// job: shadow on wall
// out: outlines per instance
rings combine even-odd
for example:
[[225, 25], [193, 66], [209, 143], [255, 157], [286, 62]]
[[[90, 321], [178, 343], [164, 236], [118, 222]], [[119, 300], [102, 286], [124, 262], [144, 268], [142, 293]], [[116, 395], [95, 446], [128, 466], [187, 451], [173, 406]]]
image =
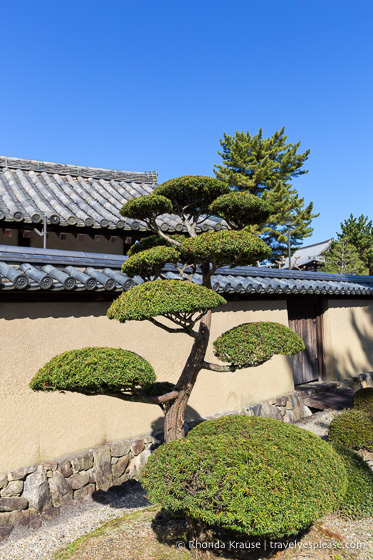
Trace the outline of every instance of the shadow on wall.
[[[326, 348], [326, 363], [329, 364], [328, 370], [333, 371], [335, 380], [341, 380], [373, 369], [373, 301], [366, 301], [364, 306], [356, 307], [352, 304], [344, 305], [345, 308], [350, 308], [349, 313], [346, 313], [346, 329], [348, 329], [348, 338], [340, 340], [333, 340], [334, 354], [328, 354]], [[333, 324], [330, 328], [333, 329]]]
[[48, 318], [67, 318], [71, 317], [78, 318], [93, 316], [98, 317], [106, 316], [106, 313], [111, 304], [109, 301], [87, 302], [77, 300], [72, 302], [68, 300], [59, 302], [37, 301], [5, 303], [1, 303], [1, 309], [0, 318], [9, 321], [17, 319], [29, 319], [34, 320]]

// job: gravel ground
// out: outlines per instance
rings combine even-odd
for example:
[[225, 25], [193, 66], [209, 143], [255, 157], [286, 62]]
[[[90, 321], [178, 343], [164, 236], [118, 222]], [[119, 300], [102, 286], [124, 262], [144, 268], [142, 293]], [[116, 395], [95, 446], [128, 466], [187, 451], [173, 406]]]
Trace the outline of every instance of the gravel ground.
[[[53, 520], [42, 522], [42, 527], [37, 531], [21, 527], [16, 527], [8, 539], [0, 543], [0, 560], [49, 560], [56, 551], [96, 528], [104, 523], [126, 514], [146, 508], [149, 504], [139, 483], [130, 480], [121, 487], [104, 492], [96, 492], [94, 498], [76, 505], [61, 507], [61, 515]], [[366, 554], [352, 557], [364, 560], [373, 560], [373, 520], [351, 521], [342, 520], [336, 516], [330, 516], [321, 522], [325, 528], [352, 542], [363, 542]], [[325, 440], [331, 419], [339, 412], [328, 410], [316, 414], [298, 422], [297, 425], [314, 433]], [[362, 454], [373, 469], [373, 454]]]
[[0, 560], [39, 560], [51, 558], [52, 554], [62, 547], [72, 542], [106, 522], [129, 513], [140, 510], [149, 505], [144, 493], [139, 483], [130, 481], [121, 487], [104, 492], [95, 492], [95, 500], [82, 501], [78, 505], [62, 507], [60, 516], [50, 521], [43, 521], [41, 529], [35, 530], [22, 527], [15, 527], [8, 539], [0, 543]]

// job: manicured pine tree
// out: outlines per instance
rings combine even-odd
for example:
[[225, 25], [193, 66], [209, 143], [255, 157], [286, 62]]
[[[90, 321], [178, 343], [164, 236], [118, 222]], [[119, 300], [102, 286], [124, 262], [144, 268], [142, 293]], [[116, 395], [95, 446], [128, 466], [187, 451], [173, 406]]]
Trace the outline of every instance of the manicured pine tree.
[[219, 154], [222, 158], [222, 165], [214, 165], [216, 177], [229, 185], [232, 189], [251, 193], [265, 200], [270, 206], [272, 210], [266, 222], [255, 227], [254, 231], [259, 232], [272, 251], [269, 261], [276, 262], [287, 255], [287, 228], [284, 224], [288, 218], [294, 219], [294, 224], [291, 230], [291, 245], [293, 249], [301, 245], [304, 239], [312, 234], [311, 220], [320, 214], [313, 214], [313, 202], [304, 207], [304, 198], [299, 198], [297, 191], [290, 184], [291, 180], [308, 172], [302, 168], [309, 155], [310, 150], [300, 154], [297, 153], [300, 143], [292, 144], [286, 144], [287, 137], [283, 135], [286, 129], [282, 128], [269, 138], [263, 138], [262, 129], [252, 137], [249, 132], [236, 132], [234, 137], [225, 134], [220, 142], [223, 149]]
[[[159, 405], [165, 414], [164, 432], [166, 442], [184, 437], [184, 411], [200, 371], [232, 372], [247, 367], [262, 364], [276, 354], [293, 354], [305, 349], [302, 339], [291, 330], [281, 324], [265, 322], [243, 324], [224, 333], [214, 342], [215, 355], [223, 363], [210, 363], [205, 358], [210, 336], [211, 310], [225, 304], [226, 300], [211, 289], [211, 277], [219, 267], [227, 266], [250, 265], [269, 257], [270, 249], [261, 238], [248, 230], [254, 226], [266, 222], [272, 210], [264, 200], [247, 192], [234, 192], [223, 182], [209, 177], [189, 176], [170, 180], [154, 189], [152, 194], [135, 198], [126, 203], [121, 210], [122, 216], [143, 221], [154, 234], [131, 248], [122, 269], [129, 277], [140, 276], [145, 282], [122, 293], [112, 304], [108, 311], [108, 317], [122, 322], [147, 320], [170, 334], [184, 333], [190, 337], [192, 342], [191, 352], [176, 384], [156, 382], [154, 370], [146, 360], [136, 354], [125, 350], [108, 348], [91, 348], [67, 352], [55, 357], [36, 374], [30, 385], [33, 390], [58, 390], [79, 392], [88, 395], [106, 394], [126, 401], [136, 401]], [[187, 235], [167, 235], [156, 220], [164, 213], [176, 214], [186, 227]], [[197, 236], [197, 227], [203, 227], [207, 217], [216, 216], [225, 219], [230, 229], [203, 233]], [[164, 279], [164, 265], [172, 263], [181, 279]], [[201, 285], [192, 282], [192, 275], [198, 271], [202, 277]]]
[[320, 271], [339, 274], [354, 274], [363, 275], [368, 274], [368, 270], [360, 258], [358, 252], [354, 246], [346, 242], [346, 240], [342, 238], [341, 240], [332, 242], [328, 251], [323, 254], [324, 262], [320, 267]]

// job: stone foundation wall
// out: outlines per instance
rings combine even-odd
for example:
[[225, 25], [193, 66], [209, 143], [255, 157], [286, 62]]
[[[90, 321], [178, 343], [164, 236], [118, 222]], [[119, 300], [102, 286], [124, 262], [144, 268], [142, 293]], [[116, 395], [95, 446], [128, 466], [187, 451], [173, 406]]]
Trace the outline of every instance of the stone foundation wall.
[[[119, 485], [130, 479], [138, 480], [143, 466], [153, 450], [163, 442], [163, 433], [149, 435], [130, 440], [123, 440], [104, 445], [55, 460], [0, 474], [0, 541], [7, 537], [16, 525], [21, 525], [36, 529], [39, 528], [43, 519], [50, 519], [59, 515], [61, 506], [88, 498], [94, 492], [100, 490], [107, 491], [110, 487]], [[310, 383], [299, 391], [234, 411], [228, 411], [204, 418], [200, 418], [189, 422], [188, 430], [203, 421], [226, 415], [242, 415], [270, 417], [286, 422], [291, 423], [313, 414], [303, 401], [305, 397], [322, 391], [340, 387], [350, 387], [356, 390], [360, 388], [373, 386], [373, 371], [365, 374], [334, 383]]]

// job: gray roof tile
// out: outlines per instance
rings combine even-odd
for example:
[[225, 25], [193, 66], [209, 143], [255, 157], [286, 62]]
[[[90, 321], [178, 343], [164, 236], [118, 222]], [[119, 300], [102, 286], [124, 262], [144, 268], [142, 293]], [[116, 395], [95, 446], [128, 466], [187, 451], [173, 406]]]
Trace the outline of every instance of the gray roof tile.
[[[125, 202], [133, 198], [151, 193], [157, 182], [157, 172], [129, 172], [68, 165], [0, 156], [0, 219], [9, 222], [39, 223], [45, 214], [49, 223], [56, 225], [146, 231], [145, 223], [120, 217], [119, 211]], [[177, 216], [165, 214], [157, 220], [164, 232], [187, 231]], [[208, 219], [199, 231], [219, 229], [226, 224], [216, 219]]]

